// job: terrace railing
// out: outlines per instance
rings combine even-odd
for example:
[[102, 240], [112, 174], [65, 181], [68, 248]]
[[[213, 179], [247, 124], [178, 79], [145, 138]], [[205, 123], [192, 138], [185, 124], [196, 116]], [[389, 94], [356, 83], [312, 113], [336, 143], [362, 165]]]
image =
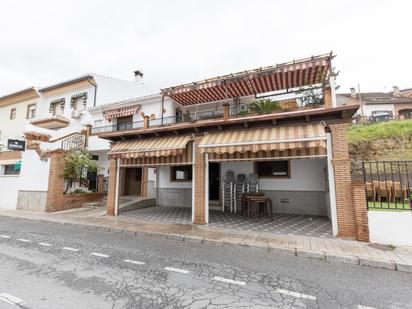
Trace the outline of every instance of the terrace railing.
[[369, 161], [362, 163], [362, 171], [365, 183], [366, 183], [366, 196], [368, 207], [368, 209], [376, 209], [396, 211], [401, 210], [411, 210], [412, 174], [412, 161]]
[[[205, 120], [220, 119], [224, 118], [224, 107], [211, 110], [193, 111], [184, 113], [180, 116], [172, 116], [148, 120], [148, 127], [156, 127], [169, 126], [180, 123], [189, 122], [193, 122]], [[280, 109], [272, 112], [281, 112], [305, 109], [310, 109], [322, 106], [324, 104], [313, 104], [309, 97], [303, 97], [299, 98], [274, 101], [279, 104]], [[92, 134], [97, 134], [111, 132], [118, 132], [136, 129], [144, 129], [144, 120], [141, 121], [125, 123], [92, 128]], [[233, 105], [229, 107], [229, 117], [233, 118], [249, 116], [256, 114], [251, 108], [250, 105], [239, 105], [235, 106]]]

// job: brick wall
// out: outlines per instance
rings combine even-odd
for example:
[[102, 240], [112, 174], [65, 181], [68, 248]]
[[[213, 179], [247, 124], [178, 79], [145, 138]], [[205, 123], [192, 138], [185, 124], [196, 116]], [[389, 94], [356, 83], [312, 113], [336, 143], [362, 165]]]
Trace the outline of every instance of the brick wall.
[[198, 145], [202, 137], [196, 137], [194, 141], [195, 157], [194, 171], [195, 171], [194, 200], [194, 224], [205, 224], [205, 164], [205, 159], [204, 154], [201, 153]]
[[83, 203], [95, 201], [99, 200], [103, 198], [103, 193], [95, 193], [74, 195], [68, 194], [67, 195], [63, 194], [64, 190], [64, 178], [63, 174], [64, 166], [64, 158], [65, 152], [62, 150], [57, 150], [50, 153], [50, 167], [48, 187], [45, 211], [47, 212], [51, 212], [74, 208], [81, 207]]
[[356, 233], [355, 212], [352, 200], [351, 174], [350, 169], [351, 164], [348, 149], [347, 133], [348, 123], [343, 124], [334, 124], [329, 126], [332, 137], [332, 153], [333, 157], [332, 161], [334, 172], [336, 199], [337, 218], [338, 226], [338, 237], [356, 239]]
[[367, 205], [365, 193], [366, 187], [363, 182], [352, 182], [352, 188], [353, 202], [355, 213], [356, 235], [356, 239], [360, 241], [364, 241], [369, 242], [368, 214]]

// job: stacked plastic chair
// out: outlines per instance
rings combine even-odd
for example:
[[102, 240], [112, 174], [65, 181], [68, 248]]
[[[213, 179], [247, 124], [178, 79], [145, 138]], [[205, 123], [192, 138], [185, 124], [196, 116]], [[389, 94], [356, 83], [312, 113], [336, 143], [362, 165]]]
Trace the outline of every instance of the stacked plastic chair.
[[245, 174], [239, 174], [235, 183], [234, 187], [234, 207], [231, 211], [235, 213], [239, 210], [241, 210], [242, 195], [246, 192], [247, 192], [247, 187], [248, 187], [247, 183], [246, 176]]
[[222, 188], [223, 202], [223, 211], [229, 210], [232, 211], [233, 207], [233, 194], [234, 176], [234, 172], [232, 171], [227, 171], [224, 177], [223, 182]]
[[248, 189], [247, 191], [251, 193], [255, 193], [259, 192], [259, 186], [258, 175], [254, 173], [253, 173], [249, 175], [248, 180]]

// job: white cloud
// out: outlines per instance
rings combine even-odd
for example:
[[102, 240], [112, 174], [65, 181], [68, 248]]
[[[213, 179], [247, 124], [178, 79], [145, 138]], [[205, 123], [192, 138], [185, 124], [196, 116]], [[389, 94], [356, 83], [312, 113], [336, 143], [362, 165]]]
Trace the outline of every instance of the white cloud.
[[2, 0], [0, 4], [0, 95], [33, 85], [46, 85], [90, 72], [126, 79], [132, 79], [132, 71], [137, 68], [144, 70], [146, 83], [154, 89], [290, 60], [333, 50], [338, 56], [333, 63], [341, 73], [338, 81], [343, 91], [347, 91], [350, 86], [360, 83], [363, 90], [388, 90], [393, 85], [412, 86], [410, 53], [412, 42], [410, 35], [410, 14], [412, 7], [411, 1], [312, 1], [216, 0], [202, 1], [198, 0], [112, 1], [24, 1]]

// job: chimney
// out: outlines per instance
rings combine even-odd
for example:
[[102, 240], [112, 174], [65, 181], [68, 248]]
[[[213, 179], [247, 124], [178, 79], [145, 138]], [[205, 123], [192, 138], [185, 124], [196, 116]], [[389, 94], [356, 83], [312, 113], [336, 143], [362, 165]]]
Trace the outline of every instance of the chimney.
[[351, 98], [354, 99], [356, 99], [357, 96], [356, 91], [354, 87], [351, 87], [350, 90], [351, 94]]
[[135, 72], [134, 70], [135, 82], [140, 82], [140, 84], [143, 80], [143, 74], [141, 70], [136, 70]]
[[393, 86], [393, 96], [396, 97], [400, 97], [401, 95], [400, 91], [398, 86]]

